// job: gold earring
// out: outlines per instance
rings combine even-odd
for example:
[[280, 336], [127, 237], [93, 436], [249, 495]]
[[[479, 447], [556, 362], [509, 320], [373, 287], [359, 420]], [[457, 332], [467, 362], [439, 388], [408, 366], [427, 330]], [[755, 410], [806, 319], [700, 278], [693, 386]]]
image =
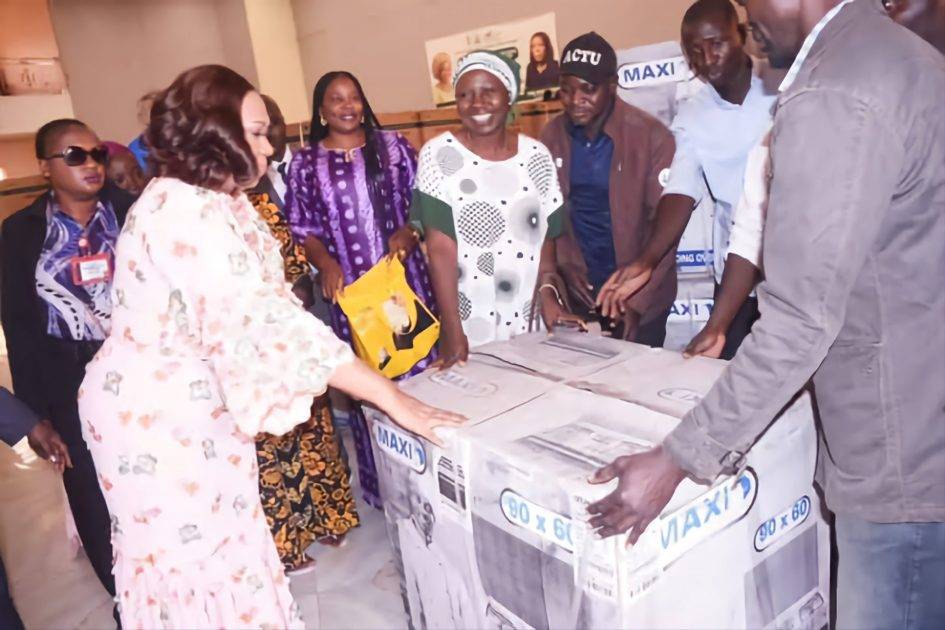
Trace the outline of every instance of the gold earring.
[[319, 119], [321, 126], [327, 126], [327, 120], [322, 116], [321, 115]]
[[363, 125], [365, 122], [365, 118], [362, 114], [361, 120], [360, 118], [360, 123]]

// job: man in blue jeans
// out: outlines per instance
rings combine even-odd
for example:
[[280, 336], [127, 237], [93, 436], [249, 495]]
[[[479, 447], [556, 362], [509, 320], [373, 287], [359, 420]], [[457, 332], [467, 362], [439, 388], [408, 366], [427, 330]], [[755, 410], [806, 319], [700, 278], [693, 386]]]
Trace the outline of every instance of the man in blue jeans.
[[821, 444], [817, 477], [828, 506], [834, 514], [838, 554], [837, 628], [943, 629], [945, 624], [945, 293], [942, 289], [945, 249], [945, 56], [888, 17], [893, 0], [747, 0], [750, 28], [774, 67], [790, 68], [781, 86], [770, 147], [772, 168], [764, 241], [764, 280], [758, 288], [761, 317], [714, 388], [654, 450], [617, 459], [594, 475], [596, 484], [618, 479], [617, 490], [590, 507], [592, 525], [604, 536], [631, 530], [630, 543], [658, 516], [685, 475], [707, 480], [738, 467], [745, 452], [793, 395], [811, 379], [820, 419]]

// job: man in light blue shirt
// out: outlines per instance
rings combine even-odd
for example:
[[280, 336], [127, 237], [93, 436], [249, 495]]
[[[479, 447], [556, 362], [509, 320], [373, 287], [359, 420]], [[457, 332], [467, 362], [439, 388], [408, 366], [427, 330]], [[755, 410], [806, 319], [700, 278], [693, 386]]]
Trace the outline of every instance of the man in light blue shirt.
[[[765, 85], [759, 74], [761, 62], [754, 61], [741, 50], [732, 52], [740, 63], [732, 71], [740, 81], [748, 83], [748, 90], [738, 102], [741, 89], [722, 95], [707, 75], [716, 44], [711, 40], [719, 30], [714, 17], [684, 28], [684, 44], [692, 66], [707, 82], [695, 95], [682, 104], [670, 128], [676, 139], [676, 151], [664, 195], [677, 194], [689, 197], [695, 202], [701, 201], [707, 190], [715, 205], [713, 240], [715, 278], [717, 283], [721, 282], [733, 210], [742, 192], [747, 156], [771, 126], [773, 107], [777, 97], [776, 91]], [[729, 4], [727, 0], [717, 0], [709, 4]], [[727, 78], [724, 70], [718, 70], [718, 77]], [[705, 38], [704, 30], [712, 30]], [[737, 23], [729, 27], [737, 29]]]
[[[744, 49], [746, 33], [730, 0], [697, 0], [686, 13], [681, 28], [682, 45], [692, 70], [706, 85], [681, 106], [671, 128], [676, 140], [676, 151], [659, 209], [656, 228], [641, 259], [613, 276], [609, 284], [619, 294], [625, 294], [627, 282], [639, 289], [641, 275], [646, 275], [647, 260], [664, 253], [679, 240], [697, 203], [708, 193], [715, 204], [713, 239], [715, 280], [717, 287], [722, 284], [732, 212], [742, 193], [745, 168], [748, 154], [770, 128], [778, 85], [768, 85], [761, 75], [762, 65], [750, 57]], [[714, 356], [730, 359], [758, 315], [756, 299], [748, 298], [733, 316], [726, 335], [723, 330]]]

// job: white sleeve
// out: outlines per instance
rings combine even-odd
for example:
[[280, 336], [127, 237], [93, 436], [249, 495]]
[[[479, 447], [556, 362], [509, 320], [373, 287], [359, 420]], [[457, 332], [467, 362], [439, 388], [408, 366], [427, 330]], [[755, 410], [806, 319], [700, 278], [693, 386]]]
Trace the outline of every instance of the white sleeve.
[[728, 254], [735, 254], [747, 260], [760, 269], [761, 264], [763, 233], [768, 197], [768, 182], [770, 170], [769, 151], [769, 141], [770, 133], [766, 133], [760, 142], [753, 148], [748, 157], [744, 179], [743, 192], [733, 212]]
[[304, 310], [284, 279], [280, 250], [273, 236], [253, 222], [255, 211], [243, 195], [237, 199], [172, 182], [164, 184], [171, 194], [160, 197], [140, 231], [146, 252], [170, 283], [167, 312], [161, 316], [175, 322], [178, 333], [192, 343], [198, 343], [217, 379], [221, 394], [239, 429], [250, 437], [262, 432], [280, 435], [309, 419], [312, 399], [324, 393], [334, 369], [355, 359], [350, 347], [336, 337], [328, 327]]
[[671, 127], [675, 142], [675, 151], [668, 175], [668, 179], [663, 183], [662, 195], [677, 194], [691, 197], [696, 204], [702, 199], [706, 191], [703, 169], [694, 144], [687, 129], [690, 117], [687, 110], [678, 114]]

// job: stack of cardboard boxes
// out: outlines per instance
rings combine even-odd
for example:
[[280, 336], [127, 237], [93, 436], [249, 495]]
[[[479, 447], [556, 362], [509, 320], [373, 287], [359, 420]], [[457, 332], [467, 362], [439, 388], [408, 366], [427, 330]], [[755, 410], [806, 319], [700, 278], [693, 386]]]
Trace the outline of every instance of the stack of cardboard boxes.
[[586, 506], [611, 491], [616, 482], [597, 487], [586, 482], [591, 473], [620, 455], [643, 451], [658, 443], [713, 384], [726, 364], [706, 359], [683, 360], [679, 354], [594, 336], [566, 333], [548, 337], [539, 333], [477, 348], [466, 366], [445, 372], [429, 372], [407, 382], [403, 388], [426, 402], [465, 414], [470, 424], [445, 436], [446, 448], [440, 448], [399, 429], [379, 412], [370, 412], [390, 538], [403, 575], [405, 599], [413, 628], [556, 628], [565, 627], [728, 628], [743, 627], [820, 628], [826, 624], [829, 571], [829, 535], [812, 485], [817, 442], [809, 397], [802, 393], [751, 449], [738, 473], [706, 485], [685, 480], [660, 518], [652, 523], [637, 545], [627, 548], [624, 536], [600, 540], [588, 529]]

